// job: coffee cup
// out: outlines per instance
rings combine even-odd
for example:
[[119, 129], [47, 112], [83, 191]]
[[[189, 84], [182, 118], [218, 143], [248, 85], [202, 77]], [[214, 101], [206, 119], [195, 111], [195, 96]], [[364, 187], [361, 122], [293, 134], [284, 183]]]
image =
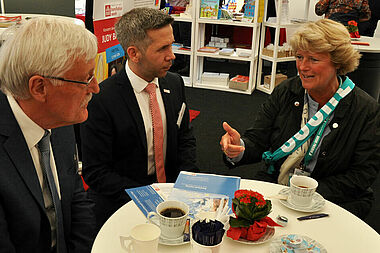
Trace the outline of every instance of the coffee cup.
[[[166, 238], [173, 239], [178, 238], [183, 235], [185, 227], [189, 212], [189, 207], [184, 203], [180, 201], [172, 200], [168, 200], [170, 201], [165, 201], [160, 203], [156, 208], [156, 212], [149, 212], [147, 216], [148, 221], [155, 224], [160, 227], [162, 236]], [[158, 218], [158, 223], [151, 218], [156, 217]]]
[[[161, 232], [160, 228], [153, 224], [150, 224], [140, 224], [133, 227], [130, 233], [130, 236], [124, 237], [126, 236], [120, 236], [120, 240], [121, 246], [126, 252], [144, 253], [148, 252], [152, 253], [156, 253], [158, 248], [158, 243]], [[130, 241], [128, 248], [125, 244], [127, 240]]]
[[306, 176], [297, 175], [293, 175], [290, 180], [290, 192], [288, 198], [288, 202], [296, 206], [299, 206], [306, 207], [311, 205], [313, 196], [318, 186], [318, 182], [314, 179], [310, 177]]

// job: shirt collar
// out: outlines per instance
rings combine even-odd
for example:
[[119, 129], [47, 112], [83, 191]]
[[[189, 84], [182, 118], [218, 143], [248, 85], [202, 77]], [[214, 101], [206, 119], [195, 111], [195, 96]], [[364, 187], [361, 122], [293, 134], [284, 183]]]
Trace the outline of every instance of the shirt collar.
[[7, 94], [7, 98], [14, 115], [23, 134], [29, 149], [29, 150], [35, 146], [40, 141], [43, 136], [45, 132], [46, 131], [28, 117], [25, 113], [21, 108], [13, 96], [8, 92]]
[[[126, 73], [131, 83], [132, 87], [137, 93], [141, 93], [145, 88], [148, 84], [148, 82], [143, 79], [135, 74], [130, 68], [127, 61], [125, 65], [125, 67]], [[158, 78], [156, 77], [149, 83], [153, 83], [156, 84], [157, 87], [159, 87]]]

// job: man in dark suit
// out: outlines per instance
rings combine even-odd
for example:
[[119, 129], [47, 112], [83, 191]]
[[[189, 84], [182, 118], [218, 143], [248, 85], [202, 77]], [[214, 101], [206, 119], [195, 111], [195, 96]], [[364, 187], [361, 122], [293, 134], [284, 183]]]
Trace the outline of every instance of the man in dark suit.
[[[83, 163], [83, 172], [84, 178], [89, 187], [90, 196], [96, 201], [95, 211], [97, 219], [98, 228], [119, 208], [130, 200], [124, 189], [160, 182], [174, 182], [181, 170], [195, 171], [195, 140], [189, 120], [189, 114], [185, 97], [183, 80], [179, 75], [167, 72], [175, 58], [171, 46], [174, 41], [171, 24], [174, 19], [158, 10], [147, 8], [136, 8], [123, 15], [115, 26], [116, 35], [124, 50], [128, 59], [123, 69], [100, 84], [101, 92], [95, 96], [89, 105], [89, 119], [81, 127]], [[155, 94], [152, 98], [146, 90], [148, 86], [152, 86]], [[158, 128], [154, 127], [155, 119], [159, 119], [161, 126], [160, 131], [156, 132]], [[152, 99], [157, 101], [159, 112], [154, 112]], [[161, 134], [161, 138], [155, 139], [156, 134]]]
[[86, 107], [93, 93], [99, 93], [98, 82], [93, 78], [97, 51], [97, 41], [95, 36], [83, 27], [76, 24], [72, 21], [45, 17], [32, 19], [13, 30], [12, 35], [7, 38], [0, 51], [0, 174], [0, 252], [29, 253], [33, 252], [82, 253], [89, 253], [95, 236], [95, 218], [91, 208], [93, 202], [88, 199], [78, 172], [74, 132], [71, 124], [83, 122], [88, 116]]

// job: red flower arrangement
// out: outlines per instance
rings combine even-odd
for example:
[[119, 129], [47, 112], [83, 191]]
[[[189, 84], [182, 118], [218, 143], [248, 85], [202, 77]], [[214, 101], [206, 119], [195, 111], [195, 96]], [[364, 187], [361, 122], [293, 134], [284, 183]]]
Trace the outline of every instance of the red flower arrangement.
[[348, 22], [348, 26], [346, 26], [346, 27], [349, 32], [351, 38], [360, 38], [359, 31], [358, 32], [357, 22], [353, 20], [349, 21]]
[[237, 190], [234, 195], [234, 199], [232, 201], [232, 210], [236, 217], [237, 218], [231, 217], [229, 223], [230, 227], [227, 232], [227, 236], [235, 240], [241, 238], [253, 241], [257, 240], [262, 237], [265, 233], [267, 226], [280, 226], [269, 217], [266, 216], [271, 212], [272, 205], [270, 200], [265, 200], [263, 196], [259, 193], [254, 191], [248, 190]]

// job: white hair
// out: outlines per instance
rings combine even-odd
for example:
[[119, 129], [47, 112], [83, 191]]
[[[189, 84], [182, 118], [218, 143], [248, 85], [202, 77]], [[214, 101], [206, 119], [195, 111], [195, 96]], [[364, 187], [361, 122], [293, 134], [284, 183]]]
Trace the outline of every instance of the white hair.
[[16, 98], [25, 99], [30, 97], [28, 85], [30, 77], [36, 74], [50, 76], [61, 76], [69, 70], [77, 59], [82, 59], [87, 62], [96, 57], [97, 51], [97, 41], [96, 36], [81, 26], [67, 19], [48, 17], [38, 17], [24, 22], [21, 26], [12, 27], [12, 35], [8, 37], [0, 49], [0, 88], [3, 92], [8, 91]]

